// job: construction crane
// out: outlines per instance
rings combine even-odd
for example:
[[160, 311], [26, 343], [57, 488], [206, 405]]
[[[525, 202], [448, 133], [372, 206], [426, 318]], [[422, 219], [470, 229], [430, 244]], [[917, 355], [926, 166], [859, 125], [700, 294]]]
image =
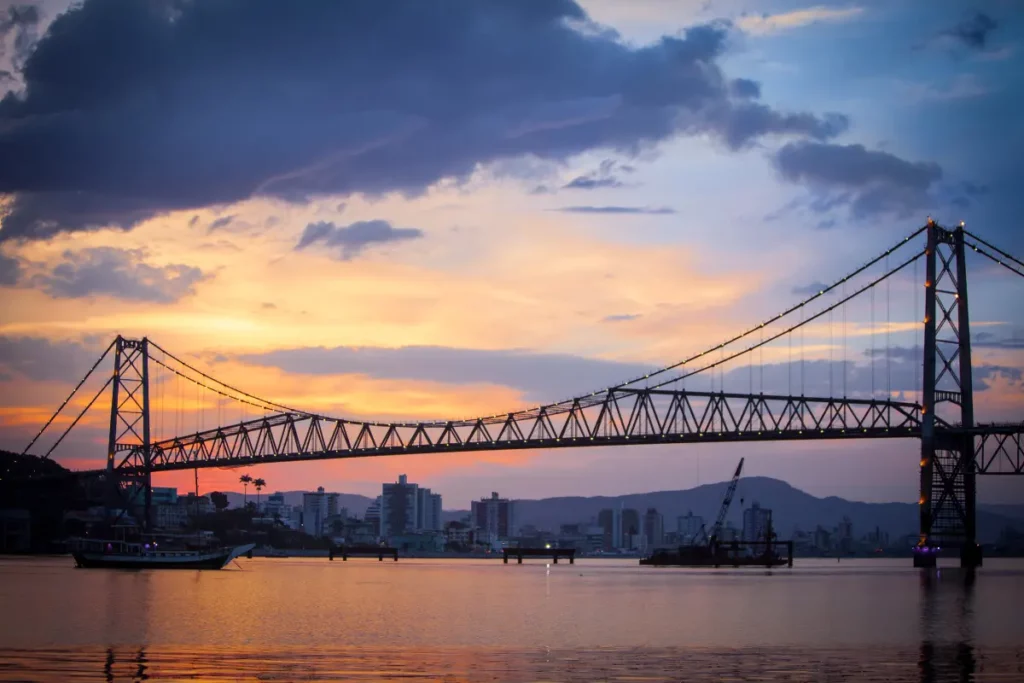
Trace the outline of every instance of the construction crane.
[[742, 470], [744, 462], [744, 458], [741, 458], [728, 487], [717, 518], [713, 527], [709, 538], [704, 526], [701, 527], [700, 536], [702, 542], [707, 543], [710, 547], [716, 545], [735, 493]]

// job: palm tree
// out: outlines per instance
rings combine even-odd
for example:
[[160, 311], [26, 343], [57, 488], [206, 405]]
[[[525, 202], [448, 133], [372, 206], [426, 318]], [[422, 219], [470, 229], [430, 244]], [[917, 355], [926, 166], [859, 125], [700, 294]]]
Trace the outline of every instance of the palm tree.
[[243, 508], [247, 507], [247, 488], [249, 484], [253, 482], [253, 478], [247, 474], [243, 474], [239, 480], [244, 486]]
[[257, 499], [256, 508], [259, 512], [259, 497], [261, 489], [266, 486], [265, 480], [261, 478], [257, 478], [252, 482], [257, 492]]

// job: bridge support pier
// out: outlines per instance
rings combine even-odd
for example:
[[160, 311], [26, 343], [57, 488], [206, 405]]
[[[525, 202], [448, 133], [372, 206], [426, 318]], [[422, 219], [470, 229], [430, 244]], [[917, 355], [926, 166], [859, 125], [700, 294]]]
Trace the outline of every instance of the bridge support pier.
[[975, 439], [970, 430], [974, 426], [973, 406], [973, 388], [964, 233], [962, 225], [954, 230], [946, 230], [929, 219], [927, 230], [925, 298], [920, 485], [920, 537], [914, 555], [914, 566], [934, 568], [937, 554], [943, 546], [960, 549], [961, 566], [974, 567], [981, 565], [981, 551], [976, 541]]

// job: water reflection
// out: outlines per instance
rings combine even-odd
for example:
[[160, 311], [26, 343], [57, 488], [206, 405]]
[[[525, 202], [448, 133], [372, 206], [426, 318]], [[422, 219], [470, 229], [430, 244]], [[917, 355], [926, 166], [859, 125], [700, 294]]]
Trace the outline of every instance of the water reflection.
[[907, 683], [949, 683], [974, 680], [977, 673], [1003, 680], [1019, 680], [1023, 670], [1019, 653], [994, 649], [980, 653], [967, 643], [940, 644], [924, 642], [917, 658], [913, 652], [889, 648], [828, 650], [784, 647], [759, 649], [719, 650], [671, 648], [619, 648], [595, 650], [411, 649], [297, 649], [277, 650], [190, 648], [112, 648], [97, 650], [0, 652], [0, 681], [95, 681], [120, 682], [200, 680], [209, 683], [233, 681], [373, 681], [403, 679], [462, 682], [543, 680], [588, 683], [595, 681], [684, 681], [695, 683], [730, 680], [797, 683], [823, 680]]
[[0, 560], [0, 612], [19, 615], [17, 620], [0, 619], [0, 681], [277, 681], [422, 680], [465, 681], [723, 680], [947, 682], [989, 677], [1024, 681], [1024, 648], [1020, 643], [1019, 606], [1024, 600], [1024, 562], [1010, 562], [986, 568], [977, 576], [953, 568], [921, 573], [901, 563], [868, 562], [826, 566], [809, 560], [797, 570], [762, 573], [739, 571], [642, 571], [633, 563], [598, 561], [547, 567], [542, 563], [510, 567], [491, 562], [426, 561], [391, 564], [256, 560], [243, 562], [244, 571], [196, 573], [76, 571], [57, 561], [26, 566]]
[[[973, 681], [977, 666], [974, 644], [974, 631], [975, 611], [974, 606], [976, 573], [974, 569], [921, 569], [921, 614], [920, 623], [922, 639], [918, 663], [921, 683], [935, 683], [939, 681]], [[952, 630], [956, 632], [956, 639], [950, 643], [947, 634]]]

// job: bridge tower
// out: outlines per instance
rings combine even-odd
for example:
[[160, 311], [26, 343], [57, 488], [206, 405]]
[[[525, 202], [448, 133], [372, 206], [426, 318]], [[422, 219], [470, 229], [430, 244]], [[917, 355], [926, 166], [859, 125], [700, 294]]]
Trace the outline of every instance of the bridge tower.
[[[149, 389], [149, 343], [147, 337], [140, 340], [126, 339], [119, 335], [115, 340], [110, 419], [106, 472], [109, 500], [108, 507], [124, 510], [138, 506], [141, 501], [143, 508], [143, 527], [148, 530], [151, 520], [152, 489], [151, 485], [150, 412]], [[135, 468], [119, 467], [126, 458]], [[143, 500], [138, 500], [141, 493]]]
[[926, 567], [935, 566], [937, 550], [943, 546], [960, 548], [962, 567], [979, 567], [982, 561], [980, 546], [976, 543], [976, 468], [974, 446], [973, 388], [964, 233], [963, 225], [953, 230], [944, 229], [929, 218], [927, 229], [922, 410], [920, 477], [920, 535], [914, 558], [915, 566]]

